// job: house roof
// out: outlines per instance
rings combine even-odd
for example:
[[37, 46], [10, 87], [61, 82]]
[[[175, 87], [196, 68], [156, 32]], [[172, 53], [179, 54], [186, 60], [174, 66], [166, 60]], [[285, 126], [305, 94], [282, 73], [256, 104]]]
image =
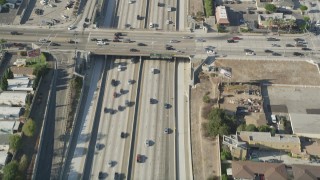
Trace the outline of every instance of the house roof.
[[14, 75], [15, 74], [20, 74], [30, 76], [34, 75], [33, 74], [33, 68], [29, 67], [17, 67], [13, 66], [10, 68]]
[[2, 91], [4, 92], [0, 93], [0, 105], [5, 104], [3, 105], [18, 106], [24, 106], [26, 101], [27, 93], [26, 91]]
[[320, 166], [303, 165], [301, 164], [294, 164], [293, 166], [292, 164], [292, 169], [294, 177], [294, 180], [312, 180], [320, 178]]
[[288, 175], [284, 164], [276, 163], [266, 163], [247, 161], [232, 161], [232, 173], [234, 178], [250, 179], [254, 179], [256, 175], [257, 174], [264, 175], [265, 179], [267, 180], [271, 180], [275, 179], [280, 180], [287, 180]]
[[4, 106], [0, 106], [0, 118], [3, 119], [12, 119], [19, 118], [19, 116], [21, 111], [21, 107], [14, 107]]
[[293, 143], [300, 144], [300, 138], [294, 135], [278, 134], [276, 134], [273, 136], [272, 137], [270, 132], [256, 132], [246, 131], [242, 131], [238, 133], [238, 138], [239, 136], [240, 140], [250, 142], [248, 141], [263, 142], [267, 142], [282, 143], [286, 143], [288, 142]]

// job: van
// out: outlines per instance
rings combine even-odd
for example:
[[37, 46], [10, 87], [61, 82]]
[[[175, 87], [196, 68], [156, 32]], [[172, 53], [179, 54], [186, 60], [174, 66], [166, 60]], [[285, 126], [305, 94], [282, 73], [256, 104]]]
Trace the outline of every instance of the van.
[[318, 20], [315, 25], [316, 27], [320, 27], [320, 20]]

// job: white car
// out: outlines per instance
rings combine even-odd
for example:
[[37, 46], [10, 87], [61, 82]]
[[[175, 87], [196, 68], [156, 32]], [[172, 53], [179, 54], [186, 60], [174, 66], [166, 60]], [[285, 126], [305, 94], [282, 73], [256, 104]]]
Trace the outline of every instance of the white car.
[[39, 39], [39, 42], [42, 43], [47, 43], [49, 41], [46, 39]]
[[214, 54], [212, 55], [216, 54], [216, 52], [212, 50], [207, 50], [207, 54]]
[[105, 45], [108, 44], [104, 41], [97, 41], [97, 45]]
[[170, 40], [170, 43], [178, 43], [180, 41], [176, 40]]
[[253, 52], [246, 52], [246, 55], [251, 55], [252, 56], [256, 54]]
[[69, 26], [68, 29], [68, 30], [72, 30], [76, 28], [76, 26], [72, 25], [73, 26]]
[[320, 20], [318, 20], [315, 25], [316, 27], [320, 27]]
[[154, 26], [155, 25], [151, 22], [150, 21], [149, 28], [153, 28]]

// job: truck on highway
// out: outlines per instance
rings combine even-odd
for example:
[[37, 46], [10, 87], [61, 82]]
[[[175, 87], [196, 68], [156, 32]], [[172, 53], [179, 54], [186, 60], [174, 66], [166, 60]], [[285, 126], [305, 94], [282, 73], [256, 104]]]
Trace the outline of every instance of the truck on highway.
[[167, 8], [168, 13], [169, 12], [173, 11], [173, 7], [169, 6]]

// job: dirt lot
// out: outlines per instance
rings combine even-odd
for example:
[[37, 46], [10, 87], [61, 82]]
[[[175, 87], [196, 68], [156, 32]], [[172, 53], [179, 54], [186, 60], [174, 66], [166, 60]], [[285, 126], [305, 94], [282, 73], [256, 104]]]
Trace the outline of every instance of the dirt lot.
[[216, 89], [217, 89], [215, 85], [216, 83], [207, 79], [205, 80], [201, 79], [201, 83], [197, 84], [196, 88], [191, 90], [191, 132], [192, 150], [193, 166], [194, 180], [201, 180], [209, 178], [209, 177], [218, 176], [220, 171], [219, 166], [220, 161], [219, 152], [219, 146], [217, 142], [218, 139], [212, 139], [204, 137], [201, 125], [205, 120], [201, 116], [202, 108], [204, 104], [202, 100], [203, 95], [207, 92], [210, 91], [209, 97], [215, 98], [217, 94], [215, 93]]
[[320, 79], [319, 72], [316, 65], [307, 62], [299, 61], [262, 61], [264, 60], [254, 61], [248, 60], [244, 61], [234, 60], [215, 60], [215, 66], [226, 67], [230, 67], [232, 70], [232, 75], [231, 82], [246, 82], [259, 81], [266, 82], [274, 84], [299, 85], [307, 85], [316, 86], [320, 85]]
[[187, 15], [196, 15], [198, 11], [202, 12], [204, 11], [203, 2], [204, 1], [198, 0], [189, 0], [189, 14]]

